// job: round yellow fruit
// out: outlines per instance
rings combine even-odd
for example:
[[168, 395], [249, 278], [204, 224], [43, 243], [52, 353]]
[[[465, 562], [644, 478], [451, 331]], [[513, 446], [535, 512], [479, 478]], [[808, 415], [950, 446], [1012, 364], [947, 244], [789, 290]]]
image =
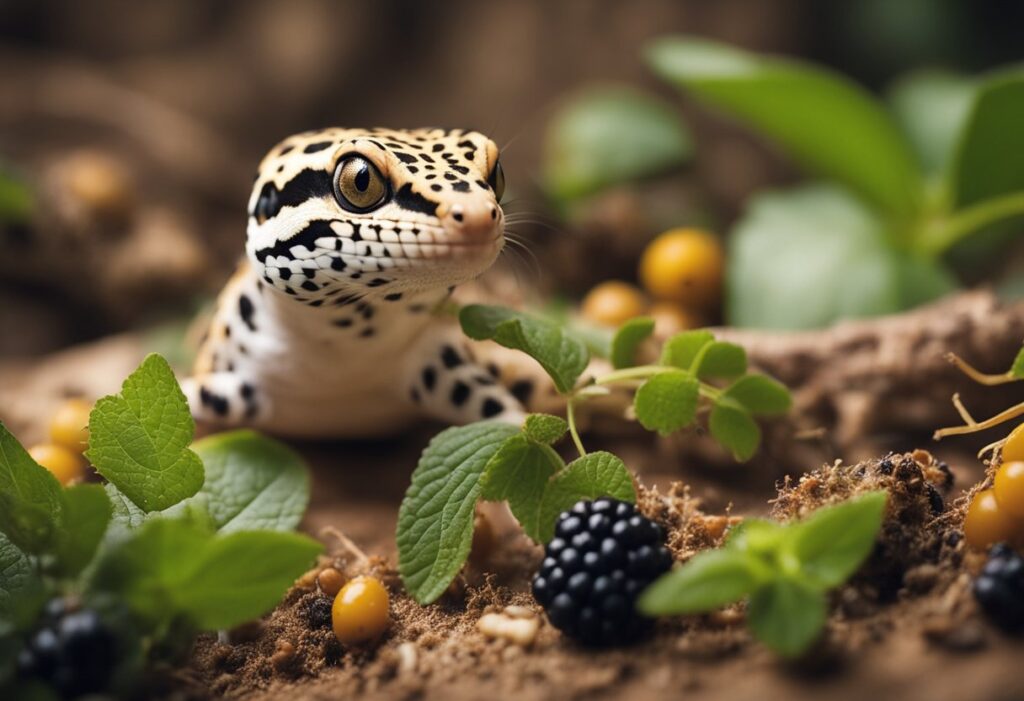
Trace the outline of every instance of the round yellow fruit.
[[998, 502], [1000, 510], [1005, 512], [1011, 517], [1024, 520], [1024, 461], [1016, 461], [1012, 462], [1004, 462], [995, 475], [993, 491]]
[[56, 444], [41, 444], [33, 447], [28, 450], [30, 456], [40, 465], [51, 472], [61, 484], [66, 485], [83, 477], [85, 473], [85, 466], [80, 456], [64, 447]]
[[651, 306], [646, 314], [655, 320], [655, 334], [660, 338], [665, 338], [687, 330], [699, 328], [703, 325], [700, 317], [680, 305], [670, 302], [657, 302]]
[[634, 286], [623, 281], [611, 280], [600, 283], [590, 290], [583, 300], [581, 307], [582, 316], [593, 323], [611, 326], [618, 326], [635, 317], [645, 313], [647, 306], [647, 300], [641, 291]]
[[332, 618], [333, 630], [340, 643], [349, 645], [368, 641], [377, 638], [387, 630], [390, 622], [388, 592], [378, 579], [367, 576], [360, 576], [351, 580], [342, 587], [335, 598], [332, 608]]
[[967, 544], [974, 548], [983, 549], [996, 543], [1013, 541], [1018, 538], [1022, 524], [1010, 516], [1000, 505], [993, 490], [984, 490], [976, 493], [969, 506], [964, 522], [964, 534]]
[[1001, 454], [1001, 458], [1004, 463], [1024, 461], [1024, 423], [1021, 423], [1010, 433], [1002, 447]]
[[91, 403], [82, 399], [71, 399], [62, 403], [54, 413], [50, 420], [49, 431], [51, 440], [56, 444], [76, 453], [81, 453], [86, 449], [89, 435], [88, 429], [89, 417], [92, 407]]
[[680, 228], [671, 230], [659, 236], [647, 246], [641, 258], [639, 272], [641, 283], [654, 298], [680, 303], [691, 308], [711, 308], [718, 304], [721, 296], [724, 262], [724, 254], [718, 239], [709, 233], [701, 230]]

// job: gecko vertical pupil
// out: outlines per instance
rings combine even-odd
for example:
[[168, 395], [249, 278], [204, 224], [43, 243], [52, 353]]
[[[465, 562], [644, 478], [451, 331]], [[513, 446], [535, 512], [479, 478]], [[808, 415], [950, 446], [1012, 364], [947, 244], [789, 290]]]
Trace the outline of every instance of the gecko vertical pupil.
[[355, 212], [367, 212], [383, 204], [389, 193], [389, 185], [374, 164], [362, 156], [351, 155], [345, 157], [339, 162], [335, 176], [335, 195], [340, 205], [347, 210]]

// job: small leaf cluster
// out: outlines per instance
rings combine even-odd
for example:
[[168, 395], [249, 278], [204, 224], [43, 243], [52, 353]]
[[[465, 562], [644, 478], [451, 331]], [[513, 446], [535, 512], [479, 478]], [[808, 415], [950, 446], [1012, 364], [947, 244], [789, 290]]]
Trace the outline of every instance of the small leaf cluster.
[[640, 597], [637, 607], [647, 616], [662, 616], [707, 612], [745, 599], [747, 603], [747, 621], [752, 633], [764, 644], [784, 657], [795, 657], [805, 652], [819, 637], [827, 617], [826, 592], [846, 582], [871, 553], [884, 517], [887, 495], [883, 490], [868, 493], [840, 504], [819, 509], [805, 520], [785, 525], [758, 519], [747, 520], [731, 531], [723, 548], [699, 553], [683, 565], [654, 582]]
[[[654, 320], [640, 317], [625, 324], [607, 344], [589, 343], [566, 325], [502, 307], [471, 305], [462, 309], [459, 316], [464, 332], [475, 340], [490, 340], [525, 353], [541, 364], [567, 402], [567, 418], [541, 414], [529, 415], [521, 428], [491, 420], [449, 429], [435, 437], [422, 455], [399, 512], [398, 529], [399, 570], [408, 591], [422, 604], [436, 600], [460, 571], [470, 552], [476, 503], [482, 500], [505, 501], [529, 537], [542, 544], [551, 539], [557, 515], [580, 499], [610, 496], [632, 503], [637, 498], [632, 478], [623, 461], [608, 452], [586, 452], [575, 424], [575, 406], [617, 384], [636, 385], [634, 406], [638, 421], [648, 429], [667, 434], [693, 424], [701, 407], [708, 407], [711, 433], [741, 461], [751, 457], [760, 441], [760, 431], [753, 416], [780, 414], [790, 407], [789, 391], [769, 377], [747, 374], [746, 354], [740, 346], [718, 341], [707, 331], [686, 332], [667, 340], [657, 365], [633, 366], [638, 347], [653, 333]], [[592, 349], [608, 355], [615, 369], [605, 376], [579, 382], [590, 361]], [[569, 432], [580, 456], [567, 465], [553, 446]]]
[[542, 414], [529, 415], [521, 428], [505, 423], [486, 421], [447, 429], [433, 439], [423, 453], [399, 511], [398, 532], [399, 570], [408, 592], [420, 603], [431, 603], [443, 593], [462, 568], [471, 548], [476, 504], [481, 500], [506, 501], [527, 535], [541, 544], [551, 539], [558, 515], [580, 499], [610, 496], [634, 503], [636, 494], [631, 475], [621, 460], [607, 452], [593, 452], [566, 464], [552, 446], [566, 434], [568, 424], [559, 417]]
[[166, 360], [152, 354], [125, 381], [120, 394], [99, 399], [90, 415], [87, 457], [107, 483], [62, 487], [49, 471], [37, 464], [6, 428], [0, 423], [0, 691], [10, 679], [18, 637], [31, 628], [41, 606], [52, 596], [73, 595], [96, 607], [125, 606], [141, 638], [157, 641], [168, 631], [227, 628], [262, 615], [273, 607], [298, 575], [311, 564], [320, 550], [319, 543], [291, 531], [303, 516], [309, 497], [308, 473], [300, 458], [282, 444], [246, 430], [208, 437], [190, 446], [195, 428], [184, 397]]

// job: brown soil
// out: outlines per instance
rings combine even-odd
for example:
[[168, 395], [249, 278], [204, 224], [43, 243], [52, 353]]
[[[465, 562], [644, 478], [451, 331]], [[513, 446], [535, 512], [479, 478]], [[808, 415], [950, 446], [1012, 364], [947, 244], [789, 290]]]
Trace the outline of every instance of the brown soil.
[[[747, 635], [740, 607], [709, 616], [659, 622], [654, 638], [632, 648], [598, 652], [576, 648], [543, 621], [533, 645], [525, 647], [485, 637], [476, 627], [481, 616], [515, 604], [539, 611], [527, 592], [527, 580], [541, 557], [540, 551], [511, 527], [501, 530], [489, 560], [473, 563], [439, 604], [423, 608], [404, 595], [393, 567], [393, 530], [396, 506], [416, 452], [411, 448], [392, 448], [380, 444], [309, 446], [307, 452], [317, 466], [315, 496], [305, 528], [323, 535], [332, 554], [323, 561], [351, 576], [369, 571], [382, 579], [391, 590], [393, 624], [383, 639], [362, 648], [342, 648], [316, 610], [321, 595], [310, 576], [257, 629], [234, 633], [226, 644], [209, 635], [198, 643], [185, 686], [201, 697], [310, 700], [355, 697], [371, 699], [586, 698], [764, 698], [987, 699], [1024, 698], [1024, 683], [1011, 663], [1024, 652], [1023, 642], [1001, 636], [978, 615], [969, 591], [969, 572], [980, 558], [966, 554], [958, 532], [963, 500], [936, 513], [936, 495], [948, 504], [960, 491], [950, 486], [950, 473], [923, 451], [846, 466], [837, 464], [781, 485], [772, 508], [765, 499], [759, 512], [786, 519], [869, 489], [887, 488], [891, 496], [881, 543], [862, 575], [834, 595], [834, 610], [826, 633], [812, 655], [798, 663], [781, 663]], [[679, 559], [718, 543], [732, 518], [721, 507], [707, 514], [689, 490], [642, 465], [645, 481], [663, 487], [643, 489], [641, 508], [668, 528], [670, 548]], [[340, 528], [372, 557], [363, 562], [323, 528]]]

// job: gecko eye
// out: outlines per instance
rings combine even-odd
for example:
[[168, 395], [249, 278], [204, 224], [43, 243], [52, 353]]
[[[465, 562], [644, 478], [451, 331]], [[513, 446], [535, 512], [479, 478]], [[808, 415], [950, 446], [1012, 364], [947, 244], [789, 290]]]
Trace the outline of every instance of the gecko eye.
[[389, 191], [388, 184], [379, 171], [371, 162], [361, 156], [353, 155], [342, 159], [336, 169], [334, 183], [336, 197], [343, 208], [358, 213], [366, 212], [379, 206], [385, 201]]
[[500, 161], [496, 161], [493, 169], [488, 177], [488, 183], [494, 192], [496, 199], [500, 202], [504, 193], [505, 187], [505, 176]]

